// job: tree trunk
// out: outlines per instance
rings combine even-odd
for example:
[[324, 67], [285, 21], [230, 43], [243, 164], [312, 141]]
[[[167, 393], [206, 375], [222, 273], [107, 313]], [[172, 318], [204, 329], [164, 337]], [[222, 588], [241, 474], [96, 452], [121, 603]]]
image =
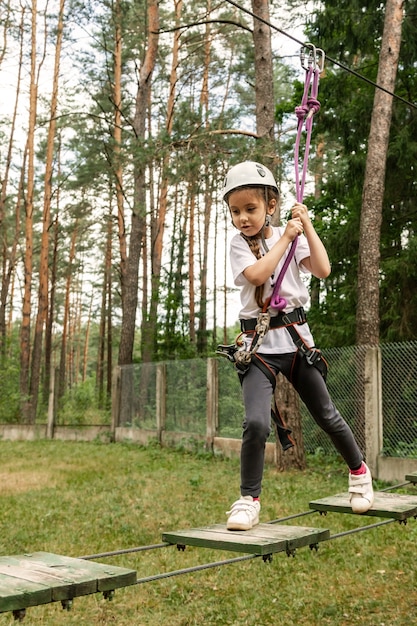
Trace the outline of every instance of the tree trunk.
[[42, 353], [43, 334], [47, 317], [48, 307], [49, 236], [52, 189], [53, 165], [56, 117], [58, 102], [58, 94], [60, 61], [64, 23], [63, 22], [65, 0], [60, 0], [59, 15], [57, 29], [57, 38], [55, 48], [55, 59], [49, 124], [46, 149], [46, 158], [44, 184], [44, 198], [39, 273], [38, 308], [36, 319], [32, 355], [30, 383], [30, 397], [29, 420], [32, 424], [36, 418], [40, 380]]
[[195, 200], [195, 186], [193, 181], [188, 184], [187, 191], [187, 210], [189, 210], [189, 289], [190, 307], [189, 332], [191, 345], [196, 345], [195, 312], [195, 242], [195, 209], [196, 205]]
[[[205, 155], [204, 160], [205, 160], [204, 167], [205, 175], [204, 182], [205, 186], [204, 199], [204, 222], [202, 262], [200, 272], [200, 303], [199, 318], [198, 339], [197, 346], [199, 355], [207, 355], [207, 318], [208, 286], [207, 282], [208, 262], [208, 248], [210, 229], [210, 221], [213, 203], [212, 198], [209, 156]], [[210, 33], [211, 25], [207, 22], [206, 27], [204, 53], [204, 66], [202, 86], [200, 98], [200, 106], [204, 117], [203, 121], [205, 129], [209, 129], [209, 76], [211, 52], [211, 38]], [[207, 2], [207, 9], [208, 15], [211, 9], [211, 3]]]
[[[105, 260], [103, 276], [102, 299], [100, 318], [99, 347], [98, 353], [97, 376], [97, 385], [99, 404], [99, 408], [104, 408], [107, 403], [107, 398], [109, 381], [108, 368], [111, 370], [111, 350], [111, 342], [109, 346], [109, 337], [111, 337], [111, 313], [112, 261], [112, 241], [113, 237], [112, 218], [112, 210], [110, 201], [110, 213], [107, 225], [107, 233], [105, 249]], [[107, 376], [104, 375], [107, 370]]]
[[[16, 259], [16, 254], [20, 231], [20, 213], [21, 193], [22, 187], [20, 184], [16, 206], [15, 230], [12, 246], [10, 251], [8, 250], [7, 243], [8, 238], [6, 234], [5, 214], [10, 170], [12, 159], [12, 153], [15, 135], [17, 113], [19, 104], [23, 63], [24, 22], [25, 8], [22, 7], [21, 19], [19, 29], [20, 46], [19, 51], [18, 73], [16, 83], [16, 91], [5, 163], [5, 169], [1, 176], [0, 199], [0, 226], [3, 230], [2, 243], [3, 262], [1, 290], [0, 297], [0, 354], [1, 358], [5, 358], [6, 346], [6, 306], [11, 279]], [[7, 17], [4, 23], [4, 34], [3, 39], [6, 43], [7, 29]], [[5, 44], [1, 61], [6, 51], [6, 46]], [[22, 173], [24, 172], [25, 164], [25, 160], [22, 166]], [[6, 11], [10, 11], [9, 4]]]
[[[122, 326], [118, 359], [119, 365], [132, 364], [135, 332], [138, 291], [139, 265], [142, 242], [145, 236], [146, 222], [146, 164], [141, 156], [136, 156], [134, 160], [134, 196], [129, 249], [126, 266], [125, 282], [123, 291], [122, 314]], [[159, 11], [159, 0], [148, 0], [148, 44], [144, 59], [140, 69], [136, 99], [133, 127], [139, 152], [145, 141], [147, 113], [150, 99], [151, 80], [156, 61], [158, 49]]]
[[[356, 344], [379, 345], [379, 327], [380, 321], [379, 304], [380, 239], [387, 154], [391, 121], [393, 100], [392, 96], [380, 89], [376, 89], [371, 121], [363, 191], [360, 230], [358, 274], [358, 298], [356, 314]], [[394, 93], [401, 41], [403, 14], [403, 0], [387, 0], [377, 79], [377, 84]]]
[[[146, 346], [142, 354], [143, 361], [148, 362], [155, 360], [155, 352], [157, 344], [158, 312], [161, 276], [163, 241], [168, 202], [168, 188], [169, 184], [168, 171], [170, 160], [170, 153], [165, 153], [162, 163], [161, 181], [159, 197], [159, 204], [151, 232], [153, 236], [151, 245], [152, 255], [152, 287], [149, 314], [145, 316], [145, 310], [143, 314], [142, 336], [146, 334], [146, 342], [142, 345]], [[166, 133], [168, 138], [172, 133], [176, 95], [177, 75], [181, 30], [174, 31], [174, 37], [168, 99], [167, 104]], [[183, 0], [175, 0], [175, 11], [176, 25], [180, 23]]]
[[45, 331], [45, 356], [44, 360], [45, 366], [45, 373], [43, 383], [43, 401], [46, 407], [49, 400], [50, 382], [55, 368], [52, 357], [53, 347], [53, 328], [57, 282], [58, 256], [58, 216], [56, 216], [53, 222], [53, 247], [51, 257], [51, 268], [50, 272], [51, 278], [51, 286], [48, 307], [48, 312]]
[[[273, 169], [274, 165], [274, 132], [275, 116], [274, 85], [271, 39], [271, 29], [265, 23], [254, 18], [253, 38], [255, 57], [255, 90], [256, 124], [257, 133], [260, 138], [257, 142], [257, 152], [261, 161], [267, 166]], [[268, 22], [270, 21], [269, 0], [252, 0], [252, 11], [257, 16]]]
[[122, 57], [121, 0], [116, 0], [115, 5], [115, 39], [114, 62], [114, 85], [113, 89], [114, 107], [114, 152], [115, 170], [118, 232], [120, 256], [120, 277], [122, 297], [122, 302], [124, 293], [127, 256], [127, 249], [123, 186], [123, 167], [121, 161], [122, 131], [122, 91], [121, 87], [122, 69]]
[[78, 234], [78, 221], [76, 220], [72, 231], [70, 248], [68, 265], [66, 283], [64, 303], [64, 309], [61, 338], [61, 348], [58, 387], [58, 398], [61, 398], [65, 391], [68, 344], [70, 317], [70, 302], [72, 271], [72, 266], [75, 258], [76, 242]]
[[[140, 255], [142, 246], [146, 240], [146, 207], [147, 203], [146, 186], [146, 164], [143, 158], [136, 156], [134, 162], [134, 193], [129, 252], [126, 265], [125, 284], [123, 292], [122, 311], [122, 325], [118, 361], [119, 365], [131, 365], [133, 360], [138, 294], [139, 267]], [[148, 39], [146, 52], [139, 74], [133, 125], [139, 153], [143, 147], [146, 137], [146, 127], [147, 115], [150, 103], [151, 80], [157, 57], [159, 37], [159, 0], [148, 0]], [[121, 381], [121, 395], [123, 399], [120, 409], [120, 425], [131, 423], [134, 391], [132, 373], [131, 369], [125, 369]], [[144, 306], [142, 313], [142, 358], [146, 359], [151, 352], [150, 340], [143, 318], [146, 322], [146, 311]], [[141, 379], [142, 391], [147, 389], [147, 382]], [[140, 402], [141, 409], [146, 405]], [[144, 285], [144, 295], [147, 289]]]
[[[387, 155], [393, 103], [392, 96], [376, 88], [371, 119], [362, 200], [359, 246], [358, 269], [358, 284], [356, 318], [356, 342], [358, 346], [371, 345], [378, 346], [380, 321], [379, 300], [380, 241]], [[385, 17], [377, 77], [377, 84], [394, 93], [401, 41], [403, 13], [403, 0], [386, 0]], [[365, 358], [359, 358], [356, 378], [357, 394], [354, 430], [356, 438], [364, 450], [365, 444], [365, 412], [363, 391], [365, 379]]]
[[277, 384], [275, 392], [275, 400], [279, 409], [282, 418], [284, 422], [292, 431], [291, 436], [296, 445], [284, 452], [277, 436], [277, 441], [276, 445], [277, 453], [277, 466], [282, 471], [290, 469], [298, 469], [303, 470], [306, 466], [303, 437], [298, 394], [285, 377], [279, 374], [277, 378]]
[[207, 281], [208, 259], [208, 248], [209, 230], [212, 205], [212, 199], [211, 194], [208, 188], [209, 173], [207, 172], [205, 185], [206, 189], [204, 197], [203, 235], [200, 271], [200, 299], [199, 324], [197, 342], [197, 347], [199, 355], [205, 355], [207, 352]]
[[21, 358], [20, 363], [20, 380], [21, 412], [23, 421], [28, 422], [30, 417], [29, 378], [30, 354], [30, 330], [32, 303], [31, 301], [32, 291], [33, 256], [33, 205], [35, 164], [35, 148], [34, 141], [37, 111], [36, 53], [37, 11], [37, 5], [36, 0], [32, 0], [31, 37], [30, 80], [30, 92], [28, 134], [26, 148], [28, 156], [27, 179], [25, 207], [25, 241], [24, 264], [24, 288], [22, 310], [22, 319], [20, 337]]

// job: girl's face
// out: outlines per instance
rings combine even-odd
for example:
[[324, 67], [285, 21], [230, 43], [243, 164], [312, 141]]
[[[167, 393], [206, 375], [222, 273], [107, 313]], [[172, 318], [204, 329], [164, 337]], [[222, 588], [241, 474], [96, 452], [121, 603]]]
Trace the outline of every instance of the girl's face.
[[[238, 189], [230, 194], [228, 201], [233, 223], [238, 230], [247, 236], [251, 237], [258, 234], [264, 225], [267, 212], [271, 215], [275, 212], [275, 201], [271, 200], [269, 208], [266, 207], [266, 201], [264, 195], [255, 189]], [[266, 237], [271, 236], [267, 228]]]

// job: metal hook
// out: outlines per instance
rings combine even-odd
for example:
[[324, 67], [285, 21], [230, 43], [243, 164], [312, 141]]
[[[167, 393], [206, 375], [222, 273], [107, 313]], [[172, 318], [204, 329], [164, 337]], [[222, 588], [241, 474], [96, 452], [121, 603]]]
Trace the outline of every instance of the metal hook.
[[[314, 45], [310, 43], [305, 43], [300, 51], [300, 58], [303, 69], [308, 70], [311, 66], [314, 60], [314, 67], [315, 65], [315, 58], [316, 56], [315, 51], [316, 49]], [[307, 64], [305, 63], [306, 53], [308, 49], [308, 53]]]
[[[301, 66], [306, 70], [313, 68], [313, 70], [319, 69], [321, 73], [324, 69], [325, 54], [323, 50], [315, 47], [312, 43], [305, 43], [300, 50], [300, 56]], [[308, 54], [307, 65], [305, 60], [306, 58], [306, 52], [308, 49]]]
[[324, 71], [325, 56], [325, 52], [321, 49], [317, 48], [316, 51], [318, 59], [318, 63], [319, 71], [322, 72]]

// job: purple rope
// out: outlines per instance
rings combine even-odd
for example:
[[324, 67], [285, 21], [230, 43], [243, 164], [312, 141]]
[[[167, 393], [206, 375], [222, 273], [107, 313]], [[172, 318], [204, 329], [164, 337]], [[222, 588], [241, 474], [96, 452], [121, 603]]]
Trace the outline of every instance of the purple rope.
[[[295, 112], [298, 118], [297, 133], [294, 156], [295, 172], [296, 198], [297, 202], [302, 202], [304, 193], [305, 181], [307, 172], [313, 120], [314, 114], [318, 112], [320, 108], [320, 102], [317, 100], [320, 69], [310, 66], [306, 71], [304, 90], [301, 105], [295, 108]], [[294, 255], [297, 245], [298, 235], [293, 241], [284, 263], [281, 269], [273, 290], [269, 305], [273, 308], [278, 310], [282, 310], [286, 307], [287, 303], [286, 299], [280, 296], [279, 293], [283, 278]], [[299, 163], [299, 151], [304, 123], [305, 121], [306, 141], [302, 171], [300, 180]], [[310, 86], [311, 88], [311, 93], [309, 96]]]

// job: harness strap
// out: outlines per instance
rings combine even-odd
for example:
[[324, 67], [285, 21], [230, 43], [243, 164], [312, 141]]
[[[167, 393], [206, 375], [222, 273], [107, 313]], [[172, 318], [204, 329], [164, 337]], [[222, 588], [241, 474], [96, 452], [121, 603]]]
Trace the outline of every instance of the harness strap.
[[[271, 316], [269, 324], [269, 328], [272, 329], [283, 327], [287, 325], [288, 321], [284, 322], [283, 318], [285, 317], [290, 320], [289, 324], [304, 324], [307, 320], [307, 318], [303, 307], [299, 307], [288, 313], [281, 313], [275, 316]], [[255, 330], [258, 320], [254, 318], [240, 320], [241, 330], [244, 332]]]
[[[297, 347], [300, 353], [306, 360], [308, 364], [318, 368], [325, 381], [327, 377], [328, 367], [327, 363], [319, 349], [308, 347], [294, 326], [288, 318], [285, 328], [291, 336], [294, 343]], [[283, 315], [283, 319], [284, 323], [287, 316]]]

